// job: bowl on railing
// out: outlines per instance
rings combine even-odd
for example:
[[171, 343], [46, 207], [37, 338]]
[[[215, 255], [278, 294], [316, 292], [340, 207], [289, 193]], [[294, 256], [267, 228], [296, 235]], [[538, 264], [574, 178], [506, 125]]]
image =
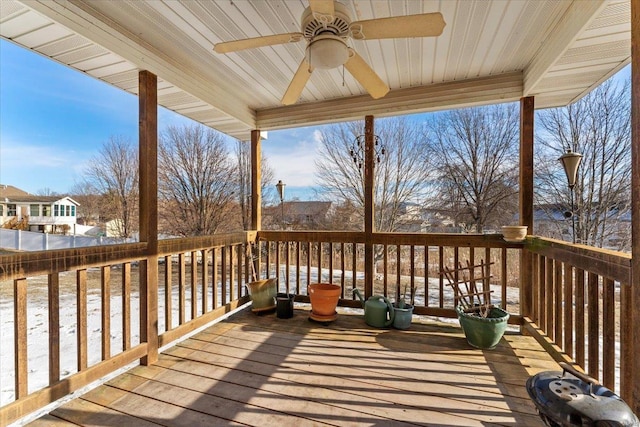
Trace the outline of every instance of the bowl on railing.
[[521, 242], [525, 240], [527, 234], [528, 226], [513, 225], [509, 226], [502, 226], [503, 239], [508, 242]]

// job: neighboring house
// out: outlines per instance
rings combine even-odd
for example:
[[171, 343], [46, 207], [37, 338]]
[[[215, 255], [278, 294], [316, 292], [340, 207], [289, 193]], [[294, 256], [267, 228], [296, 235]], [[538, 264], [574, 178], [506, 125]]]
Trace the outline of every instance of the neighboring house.
[[75, 234], [76, 216], [78, 203], [69, 197], [64, 196], [36, 196], [12, 186], [0, 184], [0, 227], [11, 221], [24, 225], [26, 230], [40, 232], [54, 233], [70, 231]]
[[265, 207], [263, 213], [268, 219], [264, 225], [274, 228], [303, 229], [322, 229], [333, 213], [333, 203], [322, 201], [289, 201], [282, 204]]

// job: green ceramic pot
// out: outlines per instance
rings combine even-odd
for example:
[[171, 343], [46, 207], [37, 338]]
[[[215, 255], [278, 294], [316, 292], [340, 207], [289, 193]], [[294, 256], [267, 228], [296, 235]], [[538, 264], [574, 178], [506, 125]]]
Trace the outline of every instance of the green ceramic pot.
[[470, 345], [477, 348], [486, 349], [491, 349], [495, 347], [502, 337], [506, 329], [509, 315], [506, 311], [500, 308], [493, 308], [486, 318], [470, 313], [465, 313], [462, 307], [458, 306], [456, 310], [460, 324]]

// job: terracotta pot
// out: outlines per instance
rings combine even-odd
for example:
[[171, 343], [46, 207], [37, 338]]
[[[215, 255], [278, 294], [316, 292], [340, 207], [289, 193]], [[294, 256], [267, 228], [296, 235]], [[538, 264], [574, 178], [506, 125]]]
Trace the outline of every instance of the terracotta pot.
[[308, 292], [312, 308], [312, 313], [319, 316], [331, 316], [335, 313], [339, 298], [341, 294], [341, 287], [338, 285], [323, 283], [313, 283], [308, 285]]
[[528, 226], [502, 226], [503, 239], [508, 242], [521, 242], [525, 240], [527, 233]]

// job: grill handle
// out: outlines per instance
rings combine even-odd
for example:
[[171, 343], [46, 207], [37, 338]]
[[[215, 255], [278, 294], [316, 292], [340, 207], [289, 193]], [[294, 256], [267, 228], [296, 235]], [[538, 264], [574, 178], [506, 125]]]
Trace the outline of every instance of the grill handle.
[[600, 383], [595, 379], [582, 372], [579, 371], [570, 364], [564, 362], [560, 362], [559, 365], [563, 370], [563, 374], [568, 372], [575, 377], [581, 380], [589, 385], [589, 394], [593, 397], [592, 386]]

